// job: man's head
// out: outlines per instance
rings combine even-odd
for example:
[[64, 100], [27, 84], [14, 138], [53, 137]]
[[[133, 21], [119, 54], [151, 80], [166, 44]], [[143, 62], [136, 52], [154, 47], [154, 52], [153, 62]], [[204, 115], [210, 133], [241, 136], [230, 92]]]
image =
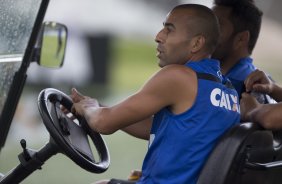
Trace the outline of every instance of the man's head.
[[219, 27], [218, 22], [216, 17], [210, 9], [206, 7], [201, 5], [191, 4], [186, 4], [177, 6], [168, 14], [164, 23], [164, 27], [157, 35], [155, 40], [158, 44], [157, 48], [158, 52], [157, 56], [159, 59], [159, 65], [162, 67], [169, 64], [185, 64], [187, 61], [192, 60], [196, 61], [203, 58], [210, 56], [213, 52], [216, 47], [219, 36]]
[[254, 4], [253, 0], [214, 0], [214, 7], [212, 8], [219, 20], [221, 34], [218, 46], [212, 57], [218, 59], [222, 61], [228, 60], [228, 58], [240, 58], [250, 56], [255, 46], [257, 39], [259, 35], [261, 25], [262, 13]]

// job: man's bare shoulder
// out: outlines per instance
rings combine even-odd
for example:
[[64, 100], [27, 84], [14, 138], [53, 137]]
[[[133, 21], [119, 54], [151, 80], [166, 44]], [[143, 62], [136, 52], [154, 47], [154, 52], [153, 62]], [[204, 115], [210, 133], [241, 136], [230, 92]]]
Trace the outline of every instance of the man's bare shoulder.
[[[166, 66], [159, 70], [156, 74], [151, 77], [143, 87], [143, 89], [154, 91], [154, 93], [158, 92], [163, 94], [166, 93], [170, 96], [172, 92], [175, 94], [181, 91], [191, 91], [192, 89], [197, 87], [197, 77], [195, 71], [183, 65], [172, 64]], [[189, 83], [189, 85], [186, 84]]]
[[196, 75], [195, 71], [190, 68], [183, 65], [173, 64], [169, 65], [168, 65], [162, 68], [159, 72], [161, 75], [165, 75], [174, 76], [174, 78], [181, 77], [190, 77], [194, 78]]
[[156, 76], [157, 78], [161, 78], [169, 82], [169, 81], [175, 84], [178, 83], [180, 83], [188, 80], [191, 81], [196, 81], [196, 75], [195, 71], [190, 68], [183, 65], [173, 64], [163, 67], [159, 72], [157, 72]]

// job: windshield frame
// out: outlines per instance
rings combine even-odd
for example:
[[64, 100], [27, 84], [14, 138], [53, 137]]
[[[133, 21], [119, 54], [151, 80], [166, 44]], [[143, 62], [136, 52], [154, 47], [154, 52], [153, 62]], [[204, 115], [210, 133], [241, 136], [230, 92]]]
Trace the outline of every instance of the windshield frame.
[[22, 63], [19, 69], [15, 74], [5, 103], [3, 107], [2, 113], [0, 117], [0, 153], [2, 148], [3, 147], [4, 147], [10, 127], [17, 107], [17, 105], [24, 87], [27, 76], [27, 74], [26, 73], [31, 61], [33, 52], [34, 51], [34, 47], [39, 34], [41, 27], [49, 2], [49, 0], [41, 0], [41, 2], [37, 16], [35, 20], [34, 25], [32, 29], [31, 35], [24, 53]]

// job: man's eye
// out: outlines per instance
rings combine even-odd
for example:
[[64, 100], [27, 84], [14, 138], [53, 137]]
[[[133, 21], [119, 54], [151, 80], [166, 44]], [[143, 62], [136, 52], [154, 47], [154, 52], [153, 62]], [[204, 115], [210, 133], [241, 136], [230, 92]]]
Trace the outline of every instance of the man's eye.
[[165, 29], [168, 33], [171, 32], [171, 28], [167, 27], [165, 27]]

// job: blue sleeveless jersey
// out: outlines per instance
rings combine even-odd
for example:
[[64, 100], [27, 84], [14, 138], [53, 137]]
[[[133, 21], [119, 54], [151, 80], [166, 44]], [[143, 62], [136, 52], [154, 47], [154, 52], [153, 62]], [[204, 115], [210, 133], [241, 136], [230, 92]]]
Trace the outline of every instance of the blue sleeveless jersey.
[[244, 82], [248, 75], [256, 69], [257, 68], [253, 65], [253, 61], [252, 58], [248, 57], [244, 58], [241, 58], [237, 64], [231, 68], [225, 76], [229, 79], [236, 90], [239, 96], [241, 96], [242, 92], [246, 91], [245, 90]]
[[[196, 73], [207, 74], [212, 77], [218, 79], [218, 82], [212, 80], [202, 79], [198, 76], [198, 92], [194, 104], [190, 109], [183, 113], [175, 115], [167, 108], [160, 110], [154, 117], [149, 144], [149, 148], [143, 163], [142, 172], [142, 176], [137, 184], [192, 184], [196, 183], [200, 170], [214, 147], [219, 137], [229, 128], [240, 120], [239, 109], [239, 103], [237, 93], [234, 89], [229, 88], [222, 84], [226, 81], [221, 75], [218, 61], [209, 59], [204, 59], [197, 62], [189, 62], [185, 66], [192, 68]], [[186, 84], [189, 85], [189, 80]]]

